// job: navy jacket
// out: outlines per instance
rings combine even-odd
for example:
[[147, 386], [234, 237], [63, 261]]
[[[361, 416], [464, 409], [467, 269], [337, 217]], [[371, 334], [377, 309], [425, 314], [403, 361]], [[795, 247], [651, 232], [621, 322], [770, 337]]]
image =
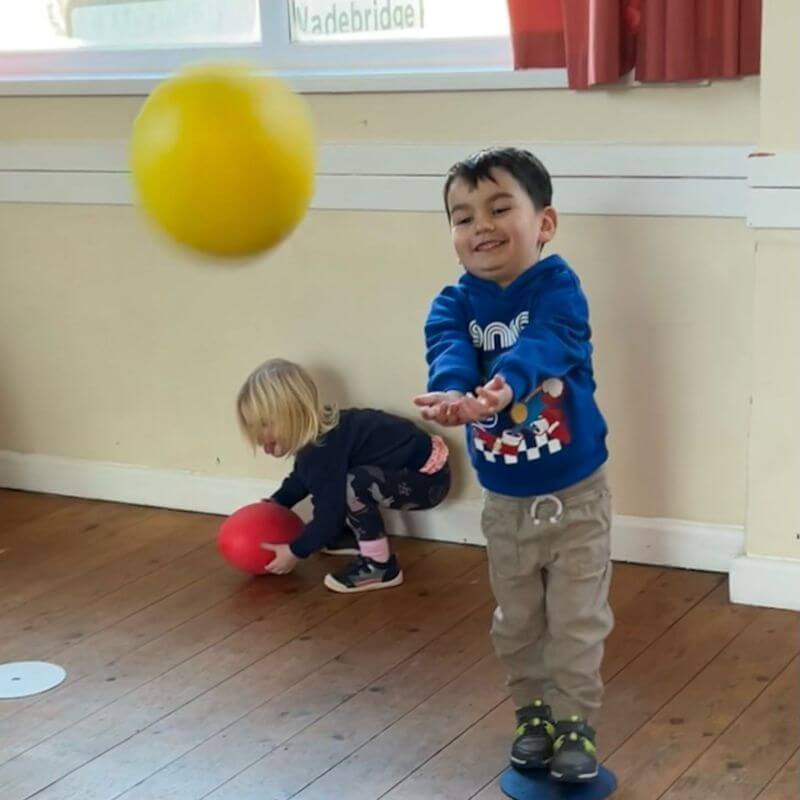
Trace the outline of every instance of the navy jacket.
[[297, 453], [293, 470], [271, 499], [289, 509], [311, 494], [313, 507], [313, 517], [290, 547], [295, 556], [303, 558], [333, 542], [341, 532], [345, 522], [347, 475], [352, 468], [360, 466], [374, 466], [389, 470], [419, 470], [431, 455], [431, 437], [409, 420], [374, 409], [341, 410], [339, 423], [318, 442], [307, 445]]

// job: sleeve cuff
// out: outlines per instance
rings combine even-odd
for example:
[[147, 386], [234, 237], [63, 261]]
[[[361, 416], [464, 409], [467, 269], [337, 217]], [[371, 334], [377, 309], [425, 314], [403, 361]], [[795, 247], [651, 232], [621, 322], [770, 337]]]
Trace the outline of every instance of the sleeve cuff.
[[295, 557], [302, 560], [306, 558], [310, 554], [302, 546], [302, 544], [299, 548], [300, 542], [296, 541], [289, 545], [289, 549]]
[[474, 390], [475, 386], [469, 386], [466, 382], [458, 384], [460, 383], [455, 380], [435, 380], [428, 383], [428, 391], [433, 392], [443, 392], [456, 391], [465, 394]]
[[499, 373], [512, 390], [512, 403], [522, 400], [527, 394], [525, 382], [517, 376], [508, 376], [499, 371]]

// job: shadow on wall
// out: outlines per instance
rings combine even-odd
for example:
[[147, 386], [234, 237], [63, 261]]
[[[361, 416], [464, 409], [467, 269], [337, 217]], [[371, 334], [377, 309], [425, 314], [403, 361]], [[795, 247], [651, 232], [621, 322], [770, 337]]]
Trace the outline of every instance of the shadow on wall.
[[347, 408], [359, 404], [352, 399], [346, 383], [337, 372], [326, 365], [311, 361], [304, 365], [317, 385], [322, 402], [333, 404], [340, 408]]

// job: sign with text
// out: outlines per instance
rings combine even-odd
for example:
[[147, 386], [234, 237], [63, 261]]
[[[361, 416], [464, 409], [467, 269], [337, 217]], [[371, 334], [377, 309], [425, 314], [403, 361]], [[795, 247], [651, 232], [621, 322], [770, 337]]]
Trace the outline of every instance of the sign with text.
[[391, 38], [423, 35], [425, 28], [425, 0], [289, 0], [292, 40], [299, 41], [314, 39], [345, 38]]

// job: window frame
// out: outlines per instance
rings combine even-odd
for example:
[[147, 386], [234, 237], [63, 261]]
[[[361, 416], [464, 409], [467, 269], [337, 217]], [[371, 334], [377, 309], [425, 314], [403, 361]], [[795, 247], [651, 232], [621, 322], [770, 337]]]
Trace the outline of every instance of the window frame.
[[261, 29], [261, 42], [230, 45], [109, 49], [0, 52], [0, 95], [144, 95], [175, 70], [194, 61], [237, 60], [264, 64], [264, 71], [281, 76], [301, 92], [418, 91], [539, 88], [563, 88], [568, 86], [565, 69], [513, 71], [510, 41], [504, 37], [405, 41], [306, 43], [290, 41], [289, 3], [284, 0], [258, 0]]

